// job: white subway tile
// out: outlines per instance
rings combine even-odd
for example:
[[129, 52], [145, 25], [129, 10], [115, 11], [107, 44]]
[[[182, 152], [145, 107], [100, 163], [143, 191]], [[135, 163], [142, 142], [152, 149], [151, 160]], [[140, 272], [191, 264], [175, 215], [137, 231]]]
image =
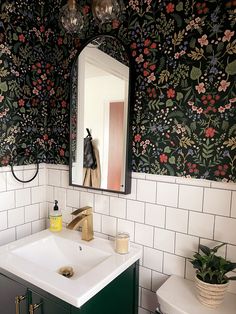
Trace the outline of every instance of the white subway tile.
[[175, 254], [185, 257], [192, 257], [194, 253], [198, 251], [199, 239], [199, 238], [194, 236], [178, 233], [176, 233], [176, 243]]
[[191, 264], [190, 260], [186, 259], [186, 265], [185, 274], [185, 278], [189, 280], [194, 280], [196, 273], [196, 269], [194, 269], [192, 264]]
[[212, 188], [223, 189], [232, 190], [236, 190], [236, 183], [227, 182], [223, 182], [211, 181], [211, 186]]
[[144, 203], [142, 202], [130, 200], [128, 200], [127, 203], [127, 219], [130, 220], [142, 223], [144, 222]]
[[[35, 176], [36, 172], [36, 166], [35, 169], [31, 170], [30, 169], [28, 170], [24, 170], [23, 173], [23, 177], [24, 179], [22, 180], [26, 181], [30, 180]], [[40, 185], [39, 184], [39, 175], [37, 174], [35, 178], [31, 181], [30, 182], [24, 183], [24, 188], [32, 187]]]
[[145, 214], [145, 223], [151, 225], [159, 227], [164, 227], [165, 223], [165, 208], [164, 206], [152, 204], [146, 203]]
[[15, 192], [13, 191], [10, 191], [6, 192], [1, 192], [0, 195], [0, 211], [5, 211], [3, 210], [11, 209], [15, 207]]
[[236, 262], [236, 246], [231, 245], [227, 245], [227, 256], [226, 256], [228, 260], [230, 260], [232, 262]]
[[157, 204], [163, 205], [176, 207], [178, 202], [178, 185], [176, 184], [160, 182], [158, 182], [157, 185], [157, 201], [156, 199]]
[[61, 171], [61, 187], [67, 188], [71, 188], [72, 190], [72, 186], [69, 186], [69, 171]]
[[0, 232], [0, 246], [6, 244], [10, 242], [15, 241], [16, 237], [15, 230], [15, 228], [11, 228], [1, 231]]
[[7, 211], [2, 211], [4, 212], [0, 212], [0, 230], [8, 229], [7, 228]]
[[139, 274], [140, 278], [139, 276], [139, 285], [142, 287], [150, 290], [151, 288], [151, 269], [150, 269], [140, 266], [139, 269], [140, 273]]
[[32, 198], [32, 203], [38, 203], [46, 201], [46, 187], [42, 186], [37, 186], [39, 187], [33, 187], [31, 188]]
[[28, 188], [26, 189], [17, 190], [15, 191], [16, 195], [16, 207], [19, 207], [31, 204], [31, 192], [30, 188]]
[[58, 201], [58, 205], [59, 209], [64, 210], [66, 209], [66, 190], [65, 188], [61, 188], [55, 187], [54, 190], [54, 200], [57, 200]]
[[95, 194], [87, 192], [80, 192], [80, 207], [89, 206], [94, 207], [94, 196]]
[[152, 271], [152, 291], [157, 291], [157, 289], [159, 289], [164, 282], [168, 279], [168, 276], [164, 274], [158, 272]]
[[231, 191], [217, 189], [207, 188], [205, 190], [204, 196], [203, 211], [209, 213], [226, 216], [230, 216], [230, 207], [231, 195]]
[[52, 169], [48, 169], [48, 184], [54, 186], [60, 187], [61, 183], [61, 172], [60, 170]]
[[202, 211], [203, 195], [203, 188], [201, 187], [192, 186], [188, 185], [180, 185], [179, 190], [179, 206], [177, 207], [191, 210]]
[[134, 230], [135, 226], [134, 222], [122, 219], [118, 219], [117, 232], [125, 232], [129, 233], [130, 237], [130, 241], [134, 241]]
[[143, 266], [151, 269], [158, 272], [162, 272], [163, 260], [163, 252], [157, 250], [152, 248], [144, 247], [143, 258]]
[[170, 275], [174, 274], [179, 276], [184, 277], [185, 271], [185, 258], [175, 255], [167, 253], [164, 252], [164, 263], [163, 272], [168, 275]]
[[161, 182], [175, 183], [176, 179], [176, 177], [172, 176], [163, 175], [147, 174], [146, 175], [146, 180]]
[[142, 180], [137, 180], [137, 200], [142, 201], [150, 202], [151, 203], [155, 203], [156, 199], [156, 182], [152, 181]]
[[54, 187], [50, 186], [46, 186], [46, 201], [49, 202], [53, 202], [54, 200]]
[[66, 190], [66, 205], [70, 207], [79, 208], [79, 192], [74, 190], [68, 190], [70, 189]]
[[157, 300], [156, 293], [153, 292], [149, 290], [142, 288], [141, 301], [141, 306], [146, 309], [152, 312], [156, 312], [155, 311], [157, 307]]
[[172, 230], [180, 232], [187, 233], [188, 219], [188, 212], [189, 211], [180, 209], [169, 207], [167, 207], [166, 210], [166, 228]]
[[36, 233], [41, 231], [45, 229], [46, 229], [46, 223], [45, 219], [40, 219], [42, 220], [33, 221], [32, 224], [32, 233]]
[[101, 232], [102, 228], [102, 215], [97, 213], [93, 213], [93, 227], [95, 232]]
[[145, 179], [146, 175], [145, 173], [133, 172], [132, 172], [131, 176], [133, 177], [131, 178], [140, 179]]
[[181, 178], [176, 178], [176, 183], [179, 184], [188, 185], [204, 187], [210, 187], [212, 181], [203, 179], [196, 179], [192, 178], [180, 177]]
[[63, 222], [67, 224], [72, 221], [72, 217], [73, 218], [71, 214], [72, 212], [72, 208], [70, 207], [66, 207], [65, 209], [61, 210], [62, 214], [62, 218]]
[[154, 228], [150, 226], [148, 226], [144, 224], [135, 223], [135, 242], [136, 242], [143, 245], [150, 246], [152, 247], [153, 245], [153, 240]]
[[163, 229], [157, 228], [155, 228], [154, 244], [154, 248], [156, 248], [160, 250], [172, 253], [174, 253], [175, 243], [175, 232]]
[[109, 196], [102, 195], [98, 194], [96, 194], [95, 197], [95, 212], [102, 214], [108, 215], [109, 213], [109, 209], [110, 207], [109, 202], [110, 204], [110, 200]]
[[227, 243], [236, 245], [236, 219], [217, 216], [216, 215], [215, 226], [215, 230], [214, 239], [218, 241], [225, 242]]
[[189, 214], [189, 229], [188, 233], [192, 235], [213, 239], [213, 238], [214, 216], [212, 215], [202, 213], [194, 212], [191, 211]]
[[115, 197], [110, 197], [110, 215], [113, 216], [120, 218], [125, 218], [126, 216], [126, 200], [121, 198]]
[[31, 233], [31, 223], [26, 223], [28, 224], [24, 224], [16, 227], [16, 239], [20, 239], [24, 237], [29, 236]]
[[[11, 172], [7, 172], [7, 188], [8, 192], [10, 190], [22, 189], [24, 184], [19, 181], [17, 181]], [[21, 180], [23, 180], [23, 171], [15, 171], [14, 169], [14, 172], [15, 176]]]
[[118, 196], [119, 198], [132, 199], [136, 199], [137, 192], [136, 194], [137, 188], [137, 180], [132, 178], [131, 181], [131, 193], [129, 194], [119, 194]]
[[40, 219], [45, 218], [49, 217], [48, 216], [48, 213], [47, 204], [48, 203], [44, 202], [39, 204], [40, 206]]
[[115, 236], [116, 235], [116, 231], [117, 219], [113, 217], [102, 215], [102, 233], [104, 233], [111, 236]]
[[7, 174], [3, 172], [0, 172], [0, 192], [5, 191], [6, 191], [7, 181], [6, 176], [7, 178]]
[[20, 225], [24, 223], [24, 207], [19, 207], [21, 208], [17, 208], [10, 210], [8, 210], [8, 228], [10, 228], [15, 226]]
[[47, 184], [47, 171], [46, 167], [41, 168], [39, 170], [39, 175], [38, 173], [39, 177], [39, 185], [41, 185], [46, 186]]
[[34, 221], [39, 219], [39, 204], [32, 204], [34, 205], [25, 206], [25, 222], [29, 222]]
[[236, 218], [236, 192], [232, 192], [232, 197], [231, 212], [231, 216], [235, 218]]

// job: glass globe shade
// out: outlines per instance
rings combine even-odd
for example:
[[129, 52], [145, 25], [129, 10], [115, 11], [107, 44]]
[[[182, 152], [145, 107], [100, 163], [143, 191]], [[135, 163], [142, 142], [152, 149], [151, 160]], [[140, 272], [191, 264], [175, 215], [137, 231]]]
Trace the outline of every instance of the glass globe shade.
[[102, 23], [110, 22], [115, 19], [118, 19], [120, 14], [123, 9], [123, 2], [120, 0], [93, 0], [92, 5], [92, 11], [94, 18], [101, 22]]
[[59, 18], [62, 25], [65, 30], [70, 33], [77, 33], [82, 29], [83, 23], [83, 19], [82, 15], [79, 11], [79, 10], [78, 6], [75, 0], [69, 0], [68, 3], [61, 8], [60, 14]]

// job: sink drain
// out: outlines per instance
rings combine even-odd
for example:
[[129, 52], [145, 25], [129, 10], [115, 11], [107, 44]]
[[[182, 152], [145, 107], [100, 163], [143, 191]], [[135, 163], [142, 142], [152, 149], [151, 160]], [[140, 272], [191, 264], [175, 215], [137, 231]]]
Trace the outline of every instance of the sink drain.
[[74, 272], [72, 267], [68, 266], [63, 266], [65, 267], [61, 267], [58, 271], [58, 273], [67, 278], [71, 278], [73, 276]]

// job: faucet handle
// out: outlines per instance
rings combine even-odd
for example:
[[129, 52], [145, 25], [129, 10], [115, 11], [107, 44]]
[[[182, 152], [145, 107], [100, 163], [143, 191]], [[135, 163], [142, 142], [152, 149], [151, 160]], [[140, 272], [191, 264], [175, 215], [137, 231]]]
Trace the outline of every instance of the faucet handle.
[[78, 214], [82, 213], [86, 215], [88, 215], [92, 213], [92, 207], [88, 206], [86, 206], [81, 208], [80, 208], [72, 212], [71, 214], [75, 216], [80, 215]]

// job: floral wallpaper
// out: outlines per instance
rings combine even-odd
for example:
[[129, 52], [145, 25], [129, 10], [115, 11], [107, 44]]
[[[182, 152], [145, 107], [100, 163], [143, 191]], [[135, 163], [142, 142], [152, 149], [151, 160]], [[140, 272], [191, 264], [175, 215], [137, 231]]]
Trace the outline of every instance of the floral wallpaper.
[[78, 2], [84, 17], [84, 28], [78, 36], [65, 34], [58, 23], [59, 9], [66, 1], [54, 0], [46, 1], [10, 0], [1, 2], [0, 23], [0, 165], [7, 165], [12, 157], [17, 154], [19, 162], [33, 162], [32, 153], [37, 155], [40, 161], [68, 164], [69, 153], [69, 77], [72, 64], [81, 44], [93, 36], [104, 32], [119, 37], [129, 49], [134, 65], [132, 69], [135, 80], [135, 94], [132, 100], [132, 171], [166, 175], [185, 176], [223, 181], [236, 181], [236, 93], [235, 86], [236, 64], [236, 36], [235, 32], [236, 14], [236, 3], [232, 0], [187, 0], [183, 1], [155, 0], [127, 0], [125, 13], [121, 22], [116, 20], [106, 25], [96, 25], [92, 18], [89, 0], [82, 0]]

